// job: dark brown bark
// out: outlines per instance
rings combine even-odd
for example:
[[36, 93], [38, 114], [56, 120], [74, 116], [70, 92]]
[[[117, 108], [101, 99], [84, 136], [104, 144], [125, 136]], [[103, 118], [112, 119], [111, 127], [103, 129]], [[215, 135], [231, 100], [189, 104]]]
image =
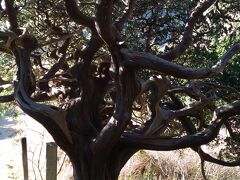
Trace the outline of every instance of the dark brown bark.
[[7, 12], [10, 25], [10, 30], [13, 32], [17, 35], [21, 35], [22, 33], [20, 29], [19, 28], [17, 18], [17, 10], [15, 6], [14, 8], [14, 0], [5, 0], [6, 10]]
[[[65, 42], [59, 47], [53, 50], [57, 63], [52, 66], [37, 85], [30, 58], [33, 50], [30, 46], [22, 46], [13, 41], [11, 49], [15, 57], [18, 70], [14, 90], [14, 97], [21, 109], [40, 123], [49, 131], [58, 145], [67, 153], [73, 165], [74, 179], [95, 180], [112, 180], [117, 179], [121, 169], [130, 157], [140, 149], [163, 150], [172, 150], [190, 147], [199, 154], [202, 159], [219, 164], [231, 166], [239, 165], [239, 162], [224, 162], [212, 157], [204, 152], [200, 146], [213, 140], [218, 134], [220, 128], [225, 123], [231, 132], [231, 128], [227, 122], [229, 117], [240, 113], [240, 102], [236, 101], [214, 110], [210, 109], [213, 113], [212, 123], [202, 131], [204, 124], [203, 119], [199, 131], [189, 119], [189, 116], [196, 117], [201, 110], [210, 106], [214, 98], [203, 94], [201, 89], [193, 82], [184, 88], [172, 87], [173, 85], [165, 75], [173, 76], [177, 78], [192, 79], [209, 78], [221, 72], [233, 55], [240, 51], [240, 44], [233, 45], [220, 59], [218, 63], [210, 68], [195, 69], [181, 66], [166, 60], [173, 60], [185, 51], [192, 42], [193, 30], [197, 21], [202, 15], [204, 11], [214, 4], [215, 0], [206, 0], [200, 3], [193, 11], [186, 25], [181, 42], [172, 50], [159, 57], [148, 53], [132, 51], [122, 40], [121, 31], [129, 18], [134, 8], [135, 0], [131, 0], [126, 4], [126, 12], [115, 22], [113, 16], [115, 1], [111, 0], [99, 0], [96, 6], [96, 17], [92, 18], [81, 12], [78, 7], [78, 3], [74, 0], [64, 0], [67, 14], [75, 23], [89, 28], [91, 32], [91, 38], [85, 47], [81, 50], [77, 49], [76, 62], [69, 67], [67, 63], [69, 56], [68, 51], [71, 47], [71, 37], [64, 38]], [[134, 105], [137, 104], [138, 97], [147, 96], [144, 103], [148, 103], [149, 115], [142, 124], [133, 125], [133, 117]], [[175, 137], [165, 136], [164, 131], [174, 119], [178, 119], [187, 135]], [[19, 36], [17, 14], [13, 10], [13, 1], [5, 1], [11, 30]], [[63, 79], [58, 85], [70, 88], [69, 92], [48, 95], [51, 89], [48, 83], [57, 74]], [[139, 69], [159, 71], [161, 75], [152, 77], [143, 83], [136, 77]], [[34, 101], [47, 100], [52, 97], [57, 97], [61, 94], [64, 106], [56, 106], [41, 104]], [[104, 46], [111, 59], [98, 64], [94, 64], [95, 56]], [[180, 92], [196, 100], [186, 107], [177, 96]], [[0, 101], [13, 100], [12, 96], [0, 97]], [[38, 88], [43, 91], [39, 95], [31, 96]], [[32, 44], [31, 39], [27, 39], [26, 44]], [[63, 74], [59, 73], [60, 68], [64, 70]], [[70, 78], [64, 82], [63, 77]], [[49, 27], [52, 22], [47, 22]], [[149, 41], [151, 37], [149, 32]], [[150, 40], [148, 46], [150, 47]]]

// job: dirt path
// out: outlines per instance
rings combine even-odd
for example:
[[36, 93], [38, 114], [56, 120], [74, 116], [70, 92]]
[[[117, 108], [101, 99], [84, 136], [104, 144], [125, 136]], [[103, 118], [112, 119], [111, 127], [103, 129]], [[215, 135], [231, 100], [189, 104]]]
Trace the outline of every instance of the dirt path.
[[8, 117], [4, 117], [0, 116], [0, 180], [7, 180], [20, 179], [23, 177], [22, 168], [22, 162], [21, 137], [27, 137], [28, 148], [29, 172], [29, 177], [39, 177], [41, 180], [43, 177], [42, 173], [44, 169], [44, 163], [43, 161], [45, 156], [44, 151], [45, 153], [45, 143], [48, 142], [53, 141], [51, 137], [43, 127], [38, 123], [29, 117], [21, 113], [17, 118]]
[[16, 178], [21, 176], [21, 170], [20, 172], [21, 164], [21, 146], [19, 146], [20, 141], [19, 140], [23, 131], [22, 130], [24, 126], [23, 122], [18, 122], [12, 118], [8, 117], [4, 118], [0, 115], [0, 179], [4, 180], [11, 179], [16, 179]]

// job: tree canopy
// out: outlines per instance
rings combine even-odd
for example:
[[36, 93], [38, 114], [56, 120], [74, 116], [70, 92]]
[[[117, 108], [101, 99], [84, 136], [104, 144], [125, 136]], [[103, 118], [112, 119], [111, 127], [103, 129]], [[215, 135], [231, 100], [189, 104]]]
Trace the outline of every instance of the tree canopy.
[[[56, 142], [68, 155], [73, 165], [75, 179], [116, 179], [122, 167], [133, 154], [141, 149], [158, 150], [156, 151], [190, 148], [198, 153], [202, 161], [207, 161], [228, 166], [240, 166], [240, 160], [240, 135], [240, 110], [239, 91], [240, 63], [239, 58], [240, 46], [239, 42], [240, 28], [240, 5], [238, 0], [202, 0], [182, 1], [166, 0], [162, 1], [128, 0], [100, 0], [96, 1], [54, 0], [1, 0], [1, 29], [0, 33], [1, 47], [1, 73], [0, 85], [13, 83], [9, 90], [3, 92], [0, 101], [5, 102], [16, 101], [22, 110], [44, 126], [53, 137]], [[219, 144], [221, 138], [219, 134], [220, 128], [225, 128], [229, 136], [225, 138], [218, 156], [214, 156], [204, 151], [201, 146], [211, 143]]]

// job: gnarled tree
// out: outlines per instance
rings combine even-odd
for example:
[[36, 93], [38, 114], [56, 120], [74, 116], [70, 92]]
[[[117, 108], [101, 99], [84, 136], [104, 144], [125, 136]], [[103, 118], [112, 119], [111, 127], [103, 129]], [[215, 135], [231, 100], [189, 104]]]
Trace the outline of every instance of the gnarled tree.
[[[72, 162], [74, 173], [74, 179], [105, 179], [117, 179], [121, 169], [131, 156], [140, 149], [158, 150], [173, 150], [190, 147], [198, 153], [202, 160], [228, 166], [240, 166], [239, 152], [239, 120], [240, 108], [239, 93], [236, 89], [211, 81], [222, 72], [230, 60], [240, 52], [240, 43], [233, 44], [218, 59], [213, 56], [209, 56], [204, 59], [201, 53], [215, 47], [212, 42], [214, 38], [239, 36], [237, 25], [239, 21], [239, 2], [232, 0], [229, 4], [222, 0], [186, 1], [171, 1], [113, 0], [84, 1], [66, 0], [61, 1], [31, 0], [19, 1], [5, 0], [1, 7], [2, 11], [2, 26], [8, 22], [9, 26], [0, 32], [1, 44], [1, 51], [10, 55], [15, 61], [17, 67], [16, 78], [14, 82], [14, 93], [0, 98], [2, 102], [15, 100], [23, 111], [40, 123], [47, 129], [57, 143], [66, 153]], [[201, 145], [207, 144], [217, 138], [219, 131], [222, 127], [226, 128], [230, 135], [226, 150], [232, 154], [239, 154], [228, 161], [223, 158], [231, 156], [214, 157], [202, 150]], [[197, 59], [199, 54], [198, 64], [210, 63], [209, 67], [192, 67], [191, 58]]]

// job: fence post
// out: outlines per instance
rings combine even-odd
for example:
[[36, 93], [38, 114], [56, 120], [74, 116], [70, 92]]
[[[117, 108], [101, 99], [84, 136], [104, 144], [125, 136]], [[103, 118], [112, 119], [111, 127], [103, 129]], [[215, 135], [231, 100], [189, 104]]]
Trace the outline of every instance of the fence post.
[[46, 144], [46, 180], [57, 180], [57, 146], [54, 142], [50, 142]]
[[23, 168], [24, 180], [28, 180], [28, 164], [27, 149], [27, 141], [26, 137], [22, 137], [24, 138], [21, 138], [22, 152], [22, 158]]

